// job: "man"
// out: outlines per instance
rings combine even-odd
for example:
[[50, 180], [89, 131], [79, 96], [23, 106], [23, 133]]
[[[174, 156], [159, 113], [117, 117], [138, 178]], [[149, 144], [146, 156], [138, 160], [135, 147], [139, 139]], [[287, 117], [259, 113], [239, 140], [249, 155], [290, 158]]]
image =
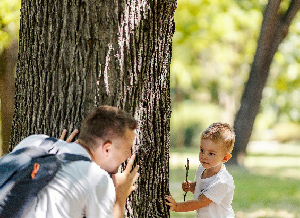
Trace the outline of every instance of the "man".
[[[85, 217], [89, 218], [124, 217], [124, 208], [127, 196], [138, 187], [135, 184], [139, 176], [137, 166], [130, 172], [134, 161], [135, 155], [131, 155], [132, 147], [135, 136], [135, 130], [137, 126], [136, 120], [128, 113], [115, 107], [107, 106], [100, 106], [91, 111], [82, 123], [78, 140], [72, 143], [69, 143], [77, 132], [73, 132], [66, 142], [62, 140], [58, 140], [55, 144], [58, 149], [58, 154], [63, 153], [69, 153], [82, 155], [90, 158], [93, 162], [83, 161], [75, 161], [65, 165], [59, 170], [55, 177], [45, 188], [40, 191], [37, 198], [26, 210], [22, 217], [39, 218], [59, 218], [68, 217], [73, 218]], [[32, 135], [23, 140], [15, 147], [14, 151], [27, 146], [38, 146], [48, 136], [42, 135]], [[131, 156], [124, 173], [117, 173], [120, 165]], [[64, 131], [61, 138], [64, 138], [66, 131]], [[113, 173], [112, 178], [108, 175]]]

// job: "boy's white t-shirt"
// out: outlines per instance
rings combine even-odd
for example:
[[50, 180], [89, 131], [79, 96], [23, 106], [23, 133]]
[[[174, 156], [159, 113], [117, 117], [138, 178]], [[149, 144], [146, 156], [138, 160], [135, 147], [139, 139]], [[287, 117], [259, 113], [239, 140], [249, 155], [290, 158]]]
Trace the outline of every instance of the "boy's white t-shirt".
[[234, 189], [235, 187], [233, 178], [230, 174], [226, 169], [225, 164], [223, 167], [218, 173], [211, 177], [204, 179], [200, 179], [205, 169], [201, 163], [196, 172], [195, 179], [196, 185], [194, 195], [194, 199], [198, 199], [199, 195], [203, 194], [208, 198], [213, 201], [213, 202], [206, 206], [196, 210], [197, 212], [197, 217], [206, 218], [229, 218], [234, 217], [234, 212], [231, 205], [233, 199]]

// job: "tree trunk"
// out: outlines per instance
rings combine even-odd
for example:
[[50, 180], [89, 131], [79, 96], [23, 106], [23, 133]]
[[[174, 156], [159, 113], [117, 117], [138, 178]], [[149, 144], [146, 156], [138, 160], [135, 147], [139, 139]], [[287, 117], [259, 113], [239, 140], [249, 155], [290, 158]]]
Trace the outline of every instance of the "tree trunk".
[[291, 22], [300, 8], [300, 1], [292, 0], [286, 13], [282, 14], [279, 11], [281, 0], [272, 0], [274, 1], [269, 1], [264, 13], [262, 25], [257, 47], [250, 73], [249, 79], [246, 84], [244, 92], [241, 101], [241, 105], [236, 117], [234, 124], [234, 128], [236, 133], [236, 140], [233, 152], [233, 158], [231, 158], [230, 163], [243, 165], [247, 145], [251, 136], [254, 122], [259, 110], [263, 90], [268, 77], [272, 60], [280, 44], [287, 34]]
[[2, 144], [0, 154], [0, 156], [8, 153], [9, 147], [10, 137], [11, 135], [14, 106], [14, 97], [15, 89], [14, 84], [15, 74], [14, 72], [17, 61], [18, 45], [17, 40], [13, 40], [8, 48], [6, 48], [0, 56], [0, 87], [1, 109], [1, 114], [2, 136]]
[[22, 0], [21, 15], [19, 59], [17, 69], [17, 84], [14, 120], [14, 126], [12, 134], [11, 149], [22, 139], [30, 134], [43, 133], [53, 136], [58, 136], [64, 127], [70, 131], [75, 128], [80, 128], [80, 123], [92, 107], [105, 104], [116, 106], [132, 113], [139, 121], [140, 125], [138, 130], [137, 145], [135, 151], [137, 155], [136, 161], [140, 166], [139, 189], [130, 196], [126, 208], [126, 217], [169, 217], [168, 209], [165, 204], [165, 195], [169, 193], [168, 187], [169, 179], [169, 155], [170, 89], [169, 84], [171, 52], [171, 42], [174, 31], [174, 13], [176, 6], [176, 0], [154, 1], [138, 0], [118, 0], [104, 1], [88, 0], [38, 1]]

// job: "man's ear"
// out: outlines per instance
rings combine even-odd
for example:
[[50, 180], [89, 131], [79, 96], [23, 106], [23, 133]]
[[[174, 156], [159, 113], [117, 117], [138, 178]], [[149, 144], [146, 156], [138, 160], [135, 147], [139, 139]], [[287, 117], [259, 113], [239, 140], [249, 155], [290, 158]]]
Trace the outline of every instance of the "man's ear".
[[224, 163], [228, 161], [232, 156], [232, 154], [226, 154], [224, 157], [223, 161]]
[[112, 148], [112, 142], [108, 140], [106, 141], [105, 142], [102, 146], [102, 151], [105, 156], [109, 156], [108, 155], [110, 152]]

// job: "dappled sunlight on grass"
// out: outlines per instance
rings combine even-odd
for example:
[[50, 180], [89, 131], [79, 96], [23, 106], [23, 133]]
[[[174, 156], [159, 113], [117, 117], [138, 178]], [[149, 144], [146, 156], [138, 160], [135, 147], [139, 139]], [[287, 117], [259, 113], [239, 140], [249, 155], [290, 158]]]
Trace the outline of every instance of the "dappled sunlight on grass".
[[[236, 213], [241, 212], [238, 214], [249, 214], [254, 212], [271, 208], [275, 211], [286, 211], [291, 213], [295, 215], [300, 215], [299, 200], [300, 193], [299, 184], [299, 180], [297, 179], [281, 178], [275, 175], [269, 176], [254, 173], [250, 170], [246, 170], [242, 168], [229, 168], [230, 173], [233, 175], [235, 182], [235, 190], [234, 199], [232, 204], [234, 209]], [[255, 216], [258, 217], [265, 217], [263, 216]], [[273, 217], [271, 216], [265, 216], [268, 217]]]
[[236, 213], [236, 218], [293, 218], [297, 217], [293, 214], [286, 211], [277, 211], [272, 209], [266, 208], [268, 209], [260, 209], [260, 210], [248, 213], [239, 211], [239, 212]]
[[264, 155], [271, 156], [269, 155], [276, 156], [300, 156], [300, 144], [296, 142], [292, 142], [284, 144], [281, 144], [277, 141], [251, 141], [247, 147], [247, 153], [251, 154], [252, 155]]
[[[300, 166], [298, 167], [291, 167], [293, 166], [285, 167], [270, 167], [263, 168], [258, 166], [256, 167], [251, 167], [251, 172], [255, 174], [263, 175], [267, 176], [271, 176], [275, 174], [276, 174], [277, 177], [282, 178], [287, 178], [296, 179], [300, 180]], [[300, 160], [300, 157], [299, 158]]]
[[[300, 199], [300, 145], [285, 145], [281, 146], [276, 143], [273, 151], [270, 143], [265, 146], [261, 143], [256, 143], [249, 147], [248, 154], [245, 161], [245, 167], [241, 167], [227, 166], [228, 171], [233, 175], [236, 187], [232, 205], [237, 218], [293, 218], [300, 217], [300, 209], [299, 205]], [[185, 169], [186, 159], [188, 156], [190, 163], [189, 180], [193, 180], [199, 163], [198, 158], [198, 149], [193, 149], [187, 153], [181, 152], [171, 152], [170, 157], [170, 191], [177, 201], [183, 201], [183, 192], [181, 188], [182, 181], [185, 180]], [[170, 217], [174, 218], [178, 217], [185, 218], [195, 217], [196, 212], [186, 213], [176, 213], [172, 212]], [[193, 194], [188, 192], [187, 199], [193, 199]]]
[[250, 167], [262, 167], [264, 166], [268, 168], [288, 167], [300, 167], [300, 156], [298, 157], [280, 156], [282, 157], [263, 156], [255, 157], [257, 156], [250, 156], [245, 158], [245, 166]]
[[[300, 217], [299, 201], [300, 197], [299, 179], [280, 178], [274, 175], [270, 176], [261, 175], [261, 174], [254, 173], [246, 168], [238, 167], [232, 167], [228, 166], [227, 168], [234, 178], [236, 188], [235, 189], [234, 199], [232, 205], [237, 218], [250, 217], [260, 218], [267, 217], [269, 218], [274, 217], [280, 217], [284, 218], [293, 217]], [[181, 188], [181, 184], [185, 177], [185, 171], [184, 167], [182, 169], [176, 168], [170, 170], [170, 191], [175, 199], [178, 201], [183, 201], [183, 195], [184, 193]], [[195, 211], [190, 213], [172, 213], [171, 218], [182, 217], [195, 217]], [[195, 170], [193, 169], [189, 171], [189, 180], [193, 180], [195, 175]], [[193, 194], [188, 192], [186, 200], [193, 199]], [[276, 212], [277, 216], [273, 216], [271, 215]], [[261, 215], [266, 214], [268, 215]]]

